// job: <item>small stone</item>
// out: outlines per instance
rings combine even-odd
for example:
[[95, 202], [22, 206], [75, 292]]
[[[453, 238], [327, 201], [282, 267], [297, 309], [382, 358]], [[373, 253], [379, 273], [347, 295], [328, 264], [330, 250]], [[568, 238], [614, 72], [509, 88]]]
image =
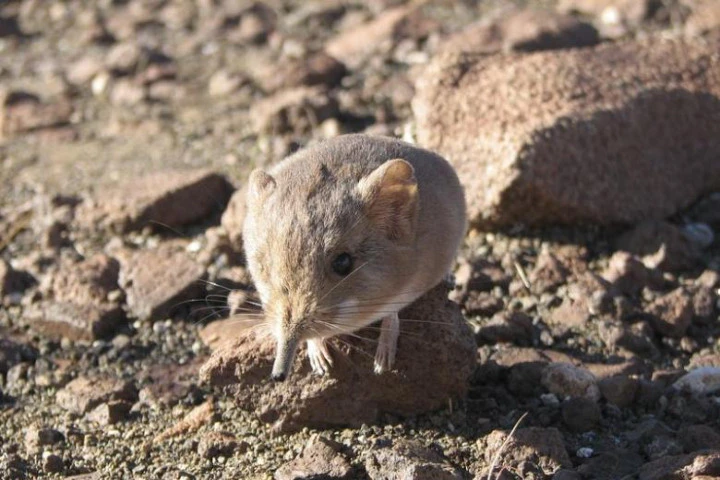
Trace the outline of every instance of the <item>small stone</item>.
[[99, 405], [90, 412], [87, 415], [88, 420], [103, 425], [113, 425], [125, 419], [130, 411], [132, 404], [125, 401], [110, 401]]
[[314, 436], [308, 442], [301, 455], [290, 462], [280, 467], [275, 473], [273, 479], [278, 480], [297, 480], [313, 478], [334, 479], [353, 479], [355, 471], [346, 458], [339, 451], [341, 445], [320, 436]]
[[595, 376], [586, 369], [567, 363], [551, 363], [545, 367], [542, 376], [542, 383], [550, 392], [555, 394], [562, 398], [585, 398], [597, 402], [600, 398], [600, 391], [596, 382]]
[[109, 50], [105, 58], [105, 66], [117, 74], [129, 74], [134, 70], [140, 61], [142, 52], [139, 46], [132, 42], [124, 42], [116, 45]]
[[54, 454], [50, 454], [46, 455], [43, 455], [43, 470], [47, 473], [60, 473], [64, 471], [65, 467], [63, 459], [59, 456]]
[[[422, 480], [460, 480], [464, 478], [460, 471], [449, 463], [442, 455], [433, 450], [426, 448], [418, 441], [398, 439], [394, 441], [392, 446], [372, 449], [366, 454], [365, 467], [371, 478], [402, 478]], [[349, 477], [337, 477], [341, 478], [351, 478]]]
[[75, 85], [84, 85], [90, 83], [95, 76], [102, 71], [103, 65], [101, 59], [91, 56], [85, 56], [80, 59], [69, 66], [66, 75], [69, 82]]
[[532, 344], [533, 334], [533, 328], [532, 319], [527, 315], [521, 312], [513, 312], [505, 313], [503, 312], [496, 315], [489, 321], [481, 326], [478, 331], [476, 336], [479, 344], [513, 343], [517, 345], [528, 345]]
[[155, 442], [163, 441], [167, 439], [198, 430], [201, 426], [211, 423], [215, 417], [215, 411], [213, 399], [209, 399], [202, 404], [194, 408], [178, 422], [155, 437]]
[[190, 258], [184, 250], [167, 244], [162, 244], [153, 250], [124, 251], [118, 254], [121, 265], [119, 284], [125, 289], [128, 307], [138, 319], [161, 319], [171, 314], [173, 308], [185, 300], [201, 297], [203, 289], [202, 279], [205, 275], [205, 269]]
[[144, 86], [135, 83], [129, 80], [121, 79], [113, 84], [110, 94], [110, 102], [116, 106], [134, 106], [144, 101], [147, 97], [147, 92]]
[[529, 275], [529, 280], [533, 291], [537, 294], [545, 292], [555, 291], [561, 285], [565, 283], [569, 274], [567, 267], [560, 262], [546, 247], [541, 252], [534, 268]]
[[31, 455], [40, 451], [42, 447], [53, 445], [64, 441], [65, 437], [58, 431], [56, 429], [33, 426], [27, 429], [25, 433], [25, 441], [24, 443], [26, 451]]
[[573, 466], [567, 451], [561, 433], [555, 428], [546, 428], [530, 427], [517, 429], [512, 437], [508, 438], [508, 432], [496, 430], [485, 436], [486, 448], [481, 443], [477, 446], [483, 451], [486, 462], [491, 463], [500, 451], [500, 464], [506, 468], [516, 466], [523, 462], [530, 462], [541, 468], [546, 475], [550, 475], [560, 468]]
[[693, 304], [689, 294], [683, 288], [679, 288], [669, 293], [659, 297], [650, 304], [647, 309], [654, 329], [660, 334], [668, 337], [677, 338], [684, 336], [687, 329], [690, 325], [693, 317]]
[[711, 246], [714, 241], [714, 232], [710, 226], [704, 223], [691, 223], [683, 226], [682, 231], [689, 240], [700, 249], [705, 249]]
[[603, 272], [602, 277], [609, 282], [619, 292], [632, 296], [636, 295], [649, 284], [651, 273], [643, 263], [638, 258], [631, 254], [623, 251], [618, 251], [610, 258], [608, 268]]
[[602, 322], [599, 327], [599, 335], [603, 342], [609, 347], [623, 349], [633, 353], [650, 357], [658, 357], [659, 351], [654, 341], [655, 334], [648, 322], [642, 321], [630, 325], [607, 322]]
[[598, 386], [604, 398], [608, 401], [622, 408], [630, 406], [633, 402], [638, 389], [638, 383], [637, 379], [624, 375], [618, 375], [602, 379], [598, 382]]
[[217, 97], [229, 95], [237, 90], [248, 81], [246, 77], [240, 73], [236, 73], [225, 70], [219, 70], [210, 77], [208, 84], [208, 92], [210, 96]]
[[335, 117], [339, 112], [338, 101], [321, 87], [297, 87], [290, 89], [284, 90], [254, 103], [251, 109], [250, 116], [253, 120], [256, 132], [268, 132], [276, 134], [282, 134], [290, 132], [297, 133], [307, 133], [315, 126], [330, 118]]
[[286, 88], [291, 88], [303, 86], [315, 86], [319, 85], [331, 88], [338, 85], [347, 72], [345, 65], [326, 53], [321, 52], [305, 58], [287, 62], [277, 67], [274, 66], [265, 73], [261, 79], [261, 83], [264, 90], [270, 92]]
[[381, 48], [387, 48], [387, 45], [395, 42], [395, 35], [399, 27], [415, 11], [411, 6], [400, 6], [385, 10], [372, 20], [345, 30], [337, 34], [327, 42], [325, 49], [327, 53], [353, 69], [359, 67]]
[[123, 400], [129, 402], [133, 402], [137, 400], [137, 391], [133, 384], [127, 381], [103, 377], [79, 377], [69, 383], [56, 394], [56, 403], [63, 408], [75, 414], [81, 415], [86, 413], [102, 403], [114, 400]]
[[202, 437], [199, 442], [197, 451], [201, 457], [211, 459], [219, 456], [226, 457], [231, 457], [237, 449], [242, 453], [247, 450], [248, 446], [247, 442], [242, 442], [242, 447], [238, 449], [239, 445], [237, 440], [232, 434], [224, 432], [209, 432]]
[[53, 103], [41, 101], [37, 96], [27, 92], [18, 90], [10, 91], [0, 89], [0, 138], [5, 138], [32, 131], [68, 124], [73, 111], [72, 104], [64, 98]]
[[471, 24], [463, 30], [451, 36], [441, 44], [440, 51], [445, 52], [492, 53], [511, 50], [528, 52], [533, 51], [590, 46], [597, 44], [599, 40], [598, 32], [591, 24], [581, 21], [574, 16], [561, 14], [547, 8], [507, 8], [494, 18], [485, 18]]
[[686, 453], [694, 452], [699, 450], [710, 449], [720, 450], [720, 432], [710, 426], [704, 425], [693, 425], [681, 428], [678, 432], [678, 437]]
[[126, 319], [126, 314], [120, 305], [107, 303], [99, 304], [80, 304], [72, 302], [61, 302], [50, 300], [33, 306], [26, 311], [25, 316], [34, 330], [50, 338], [65, 338], [73, 340], [91, 340], [110, 337]]
[[645, 221], [619, 237], [615, 245], [620, 249], [641, 256], [644, 264], [649, 268], [655, 268], [669, 272], [680, 271], [692, 268], [696, 264], [699, 254], [699, 249], [691, 243], [681, 229], [671, 223], [663, 221]]
[[29, 279], [27, 275], [12, 268], [12, 266], [3, 259], [0, 259], [0, 301], [4, 297], [13, 293], [18, 293], [24, 291], [30, 284]]
[[593, 400], [586, 398], [576, 397], [564, 402], [561, 409], [563, 421], [571, 431], [579, 433], [585, 432], [594, 429], [601, 419], [601, 411], [599, 405]]
[[611, 480], [624, 478], [634, 476], [645, 461], [644, 457], [628, 449], [612, 449], [608, 451], [599, 452], [593, 457], [584, 462], [578, 467], [577, 472], [580, 478], [598, 480]]
[[699, 286], [692, 292], [693, 316], [693, 322], [700, 324], [709, 324], [716, 318], [715, 315], [717, 310], [718, 298], [716, 290], [711, 287]]
[[465, 311], [468, 316], [476, 316], [491, 317], [503, 310], [504, 306], [503, 300], [487, 292], [480, 292], [473, 290], [468, 293], [468, 296], [462, 304]]
[[720, 390], [720, 367], [700, 367], [689, 372], [675, 382], [672, 386], [678, 390], [688, 391], [697, 395], [701, 395], [710, 394]]

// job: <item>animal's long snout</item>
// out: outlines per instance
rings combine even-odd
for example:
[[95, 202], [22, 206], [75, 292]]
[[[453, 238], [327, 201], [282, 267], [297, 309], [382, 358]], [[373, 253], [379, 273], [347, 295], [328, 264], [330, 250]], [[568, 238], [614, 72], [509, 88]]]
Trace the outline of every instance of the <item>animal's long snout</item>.
[[297, 338], [291, 337], [290, 338], [284, 337], [277, 340], [276, 349], [276, 354], [271, 375], [272, 380], [277, 381], [284, 381], [289, 374], [298, 344]]

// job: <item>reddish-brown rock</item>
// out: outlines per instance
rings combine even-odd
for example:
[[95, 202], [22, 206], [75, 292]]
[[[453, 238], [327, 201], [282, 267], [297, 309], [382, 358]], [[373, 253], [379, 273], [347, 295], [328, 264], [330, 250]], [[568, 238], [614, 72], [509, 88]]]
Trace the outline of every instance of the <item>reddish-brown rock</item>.
[[[328, 376], [313, 376], [303, 348], [299, 351], [290, 378], [283, 383], [271, 382], [269, 378], [275, 351], [274, 341], [255, 328], [214, 354], [201, 370], [201, 379], [215, 386], [228, 386], [239, 407], [255, 411], [262, 421], [273, 423], [280, 431], [294, 431], [306, 426], [321, 427], [340, 425], [357, 425], [376, 421], [382, 412], [404, 415], [416, 414], [444, 407], [449, 399], [463, 396], [468, 388], [468, 379], [474, 369], [476, 347], [470, 330], [456, 305], [448, 300], [446, 288], [440, 285], [400, 313], [401, 331], [394, 370], [381, 375], [374, 374], [372, 364], [376, 344], [377, 330], [371, 328], [358, 334], [371, 340], [347, 337], [340, 342], [331, 341], [334, 364]], [[416, 321], [401, 321], [405, 317]]]
[[470, 25], [461, 31], [452, 35], [444, 41], [440, 47], [441, 52], [493, 53], [512, 50], [529, 52], [533, 51], [592, 46], [599, 42], [598, 32], [593, 26], [570, 15], [558, 13], [546, 8], [513, 8], [502, 12], [494, 18], [483, 19]]
[[[515, 224], [631, 223], [650, 218], [663, 218], [690, 204], [699, 196], [720, 187], [720, 146], [713, 140], [720, 137], [720, 124], [710, 120], [720, 113], [720, 57], [716, 56], [717, 43], [688, 40], [653, 39], [607, 44], [591, 48], [525, 55], [509, 54], [486, 56], [467, 54], [438, 55], [419, 79], [413, 104], [419, 143], [442, 154], [455, 165], [466, 191], [471, 223], [481, 227]], [[693, 120], [679, 124], [671, 120], [679, 116]]]
[[61, 262], [58, 268], [51, 271], [41, 286], [42, 300], [27, 310], [26, 315], [34, 329], [50, 337], [64, 337], [75, 340], [90, 340], [110, 337], [127, 317], [118, 299], [111, 299], [111, 293], [118, 291], [119, 264], [116, 260], [104, 254], [98, 254], [80, 262], [66, 261]]
[[41, 102], [40, 98], [28, 92], [0, 90], [0, 138], [6, 138], [14, 135], [56, 126], [67, 124], [73, 111], [72, 105], [68, 100], [62, 99], [55, 102]]
[[344, 479], [350, 480], [354, 477], [355, 471], [345, 457], [339, 451], [340, 447], [337, 443], [320, 436], [314, 436], [308, 442], [301, 455], [278, 469], [274, 475], [274, 480], [298, 480], [311, 478]]
[[674, 271], [692, 268], [696, 263], [699, 257], [699, 249], [694, 245], [690, 241], [677, 226], [665, 221], [646, 221], [638, 225], [618, 238], [615, 247], [642, 257], [643, 263], [649, 268], [657, 268], [664, 271]]
[[508, 439], [508, 432], [496, 430], [485, 437], [486, 446], [484, 453], [486, 461], [490, 464], [501, 449], [499, 464], [506, 467], [516, 466], [522, 462], [531, 462], [540, 467], [545, 474], [549, 475], [563, 467], [571, 467], [572, 463], [565, 447], [562, 436], [556, 428], [546, 428], [530, 427], [517, 429], [512, 437]]
[[698, 479], [702, 475], [716, 476], [720, 475], [720, 455], [717, 451], [709, 450], [702, 450], [683, 455], [667, 456], [649, 462], [642, 466], [639, 471], [639, 480], [681, 480], [693, 478]]
[[214, 212], [226, 204], [232, 192], [232, 187], [223, 176], [209, 171], [201, 170], [177, 170], [156, 172], [126, 181], [119, 185], [108, 188], [104, 187], [99, 190], [78, 208], [77, 219], [82, 227], [91, 232], [100, 229], [110, 229], [114, 231], [125, 232], [149, 227], [164, 231], [207, 219]]
[[395, 478], [425, 480], [460, 480], [464, 478], [461, 472], [439, 453], [423, 446], [419, 441], [398, 439], [391, 446], [373, 449], [368, 452], [365, 462], [365, 468], [372, 479], [386, 479]]
[[715, 30], [720, 30], [720, 4], [715, 0], [682, 0], [681, 3], [690, 8], [691, 12], [685, 23], [685, 31], [691, 36], [702, 34]]
[[648, 269], [638, 258], [627, 252], [623, 251], [618, 251], [611, 256], [607, 269], [602, 273], [602, 277], [609, 282], [617, 291], [627, 295], [633, 296], [638, 294], [645, 287], [649, 284], [651, 273]]
[[59, 338], [64, 337], [73, 340], [90, 340], [110, 337], [125, 320], [126, 315], [121, 306], [113, 303], [99, 304], [78, 304], [70, 302], [60, 302], [52, 300], [47, 300], [29, 308], [26, 313], [26, 317], [34, 330], [52, 338]]
[[200, 298], [204, 289], [203, 279], [205, 275], [205, 269], [191, 258], [186, 251], [171, 244], [162, 244], [153, 249], [129, 251], [125, 250], [117, 253], [121, 265], [119, 283], [125, 291], [127, 304], [135, 317], [143, 319], [159, 319], [172, 314], [172, 309], [179, 306], [183, 301]]
[[692, 320], [693, 316], [693, 305], [692, 300], [688, 292], [681, 288], [679, 288], [669, 293], [657, 298], [648, 307], [648, 312], [651, 316], [651, 322], [654, 329], [660, 334], [668, 337], [679, 338], [684, 335]]
[[[229, 457], [233, 455], [239, 446], [239, 442], [232, 434], [224, 432], [211, 432], [204, 435], [198, 444], [197, 451], [201, 457], [209, 459], [220, 456]], [[242, 442], [243, 450], [246, 450], [248, 446], [245, 442]]]
[[27, 275], [12, 268], [12, 266], [2, 259], [0, 259], [0, 302], [5, 295], [6, 295], [23, 291], [29, 284], [29, 278]]
[[551, 253], [549, 249], [543, 249], [538, 256], [535, 266], [528, 277], [532, 290], [538, 294], [555, 290], [561, 285], [565, 283], [570, 273], [568, 269], [556, 256]]
[[339, 108], [337, 100], [321, 87], [310, 87], [303, 86], [280, 91], [253, 104], [250, 114], [256, 131], [277, 134], [284, 134], [289, 132], [300, 133], [306, 133], [325, 120], [335, 117], [339, 112]]
[[79, 377], [69, 383], [56, 394], [56, 401], [59, 406], [73, 413], [80, 415], [88, 412], [102, 403], [110, 401], [123, 401], [134, 402], [137, 398], [137, 391], [132, 383], [118, 379], [106, 377]]
[[576, 366], [570, 363], [551, 363], [544, 368], [542, 375], [542, 383], [550, 392], [556, 394], [559, 398], [572, 397], [578, 397], [587, 398], [593, 401], [597, 401], [600, 397], [600, 393], [595, 376], [584, 368]]
[[294, 60], [278, 65], [274, 65], [263, 73], [260, 83], [264, 90], [270, 92], [285, 88], [290, 88], [302, 86], [313, 86], [320, 85], [330, 88], [338, 85], [347, 72], [345, 65], [328, 54], [321, 52], [305, 58]]
[[353, 27], [341, 32], [329, 40], [325, 47], [326, 52], [351, 68], [355, 68], [363, 64], [374, 53], [380, 49], [394, 42], [404, 23], [417, 10], [408, 5], [395, 7], [384, 11], [371, 21]]

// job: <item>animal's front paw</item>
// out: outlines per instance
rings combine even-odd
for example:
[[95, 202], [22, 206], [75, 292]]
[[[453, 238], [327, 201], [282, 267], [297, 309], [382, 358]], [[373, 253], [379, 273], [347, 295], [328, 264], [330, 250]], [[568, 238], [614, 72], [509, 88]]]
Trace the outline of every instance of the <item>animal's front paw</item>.
[[319, 375], [323, 375], [329, 372], [332, 365], [334, 364], [326, 343], [323, 339], [311, 339], [307, 341], [307, 352], [313, 372]]
[[392, 369], [395, 361], [397, 346], [397, 341], [399, 334], [399, 319], [397, 313], [383, 318], [381, 325], [381, 332], [378, 340], [378, 344], [374, 361], [374, 373], [381, 374]]

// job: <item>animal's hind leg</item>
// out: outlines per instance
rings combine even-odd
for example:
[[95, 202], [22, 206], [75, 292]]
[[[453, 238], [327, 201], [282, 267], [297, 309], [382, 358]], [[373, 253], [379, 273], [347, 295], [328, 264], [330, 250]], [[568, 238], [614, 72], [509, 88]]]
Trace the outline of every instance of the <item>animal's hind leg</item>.
[[391, 369], [394, 365], [397, 347], [397, 343], [399, 334], [399, 318], [397, 312], [383, 318], [381, 324], [381, 332], [378, 340], [378, 344], [375, 356], [374, 365], [374, 370], [376, 374], [380, 374]]
[[320, 375], [328, 373], [333, 363], [333, 361], [326, 343], [324, 339], [319, 338], [317, 339], [309, 339], [306, 341], [307, 347], [307, 352], [313, 372]]

